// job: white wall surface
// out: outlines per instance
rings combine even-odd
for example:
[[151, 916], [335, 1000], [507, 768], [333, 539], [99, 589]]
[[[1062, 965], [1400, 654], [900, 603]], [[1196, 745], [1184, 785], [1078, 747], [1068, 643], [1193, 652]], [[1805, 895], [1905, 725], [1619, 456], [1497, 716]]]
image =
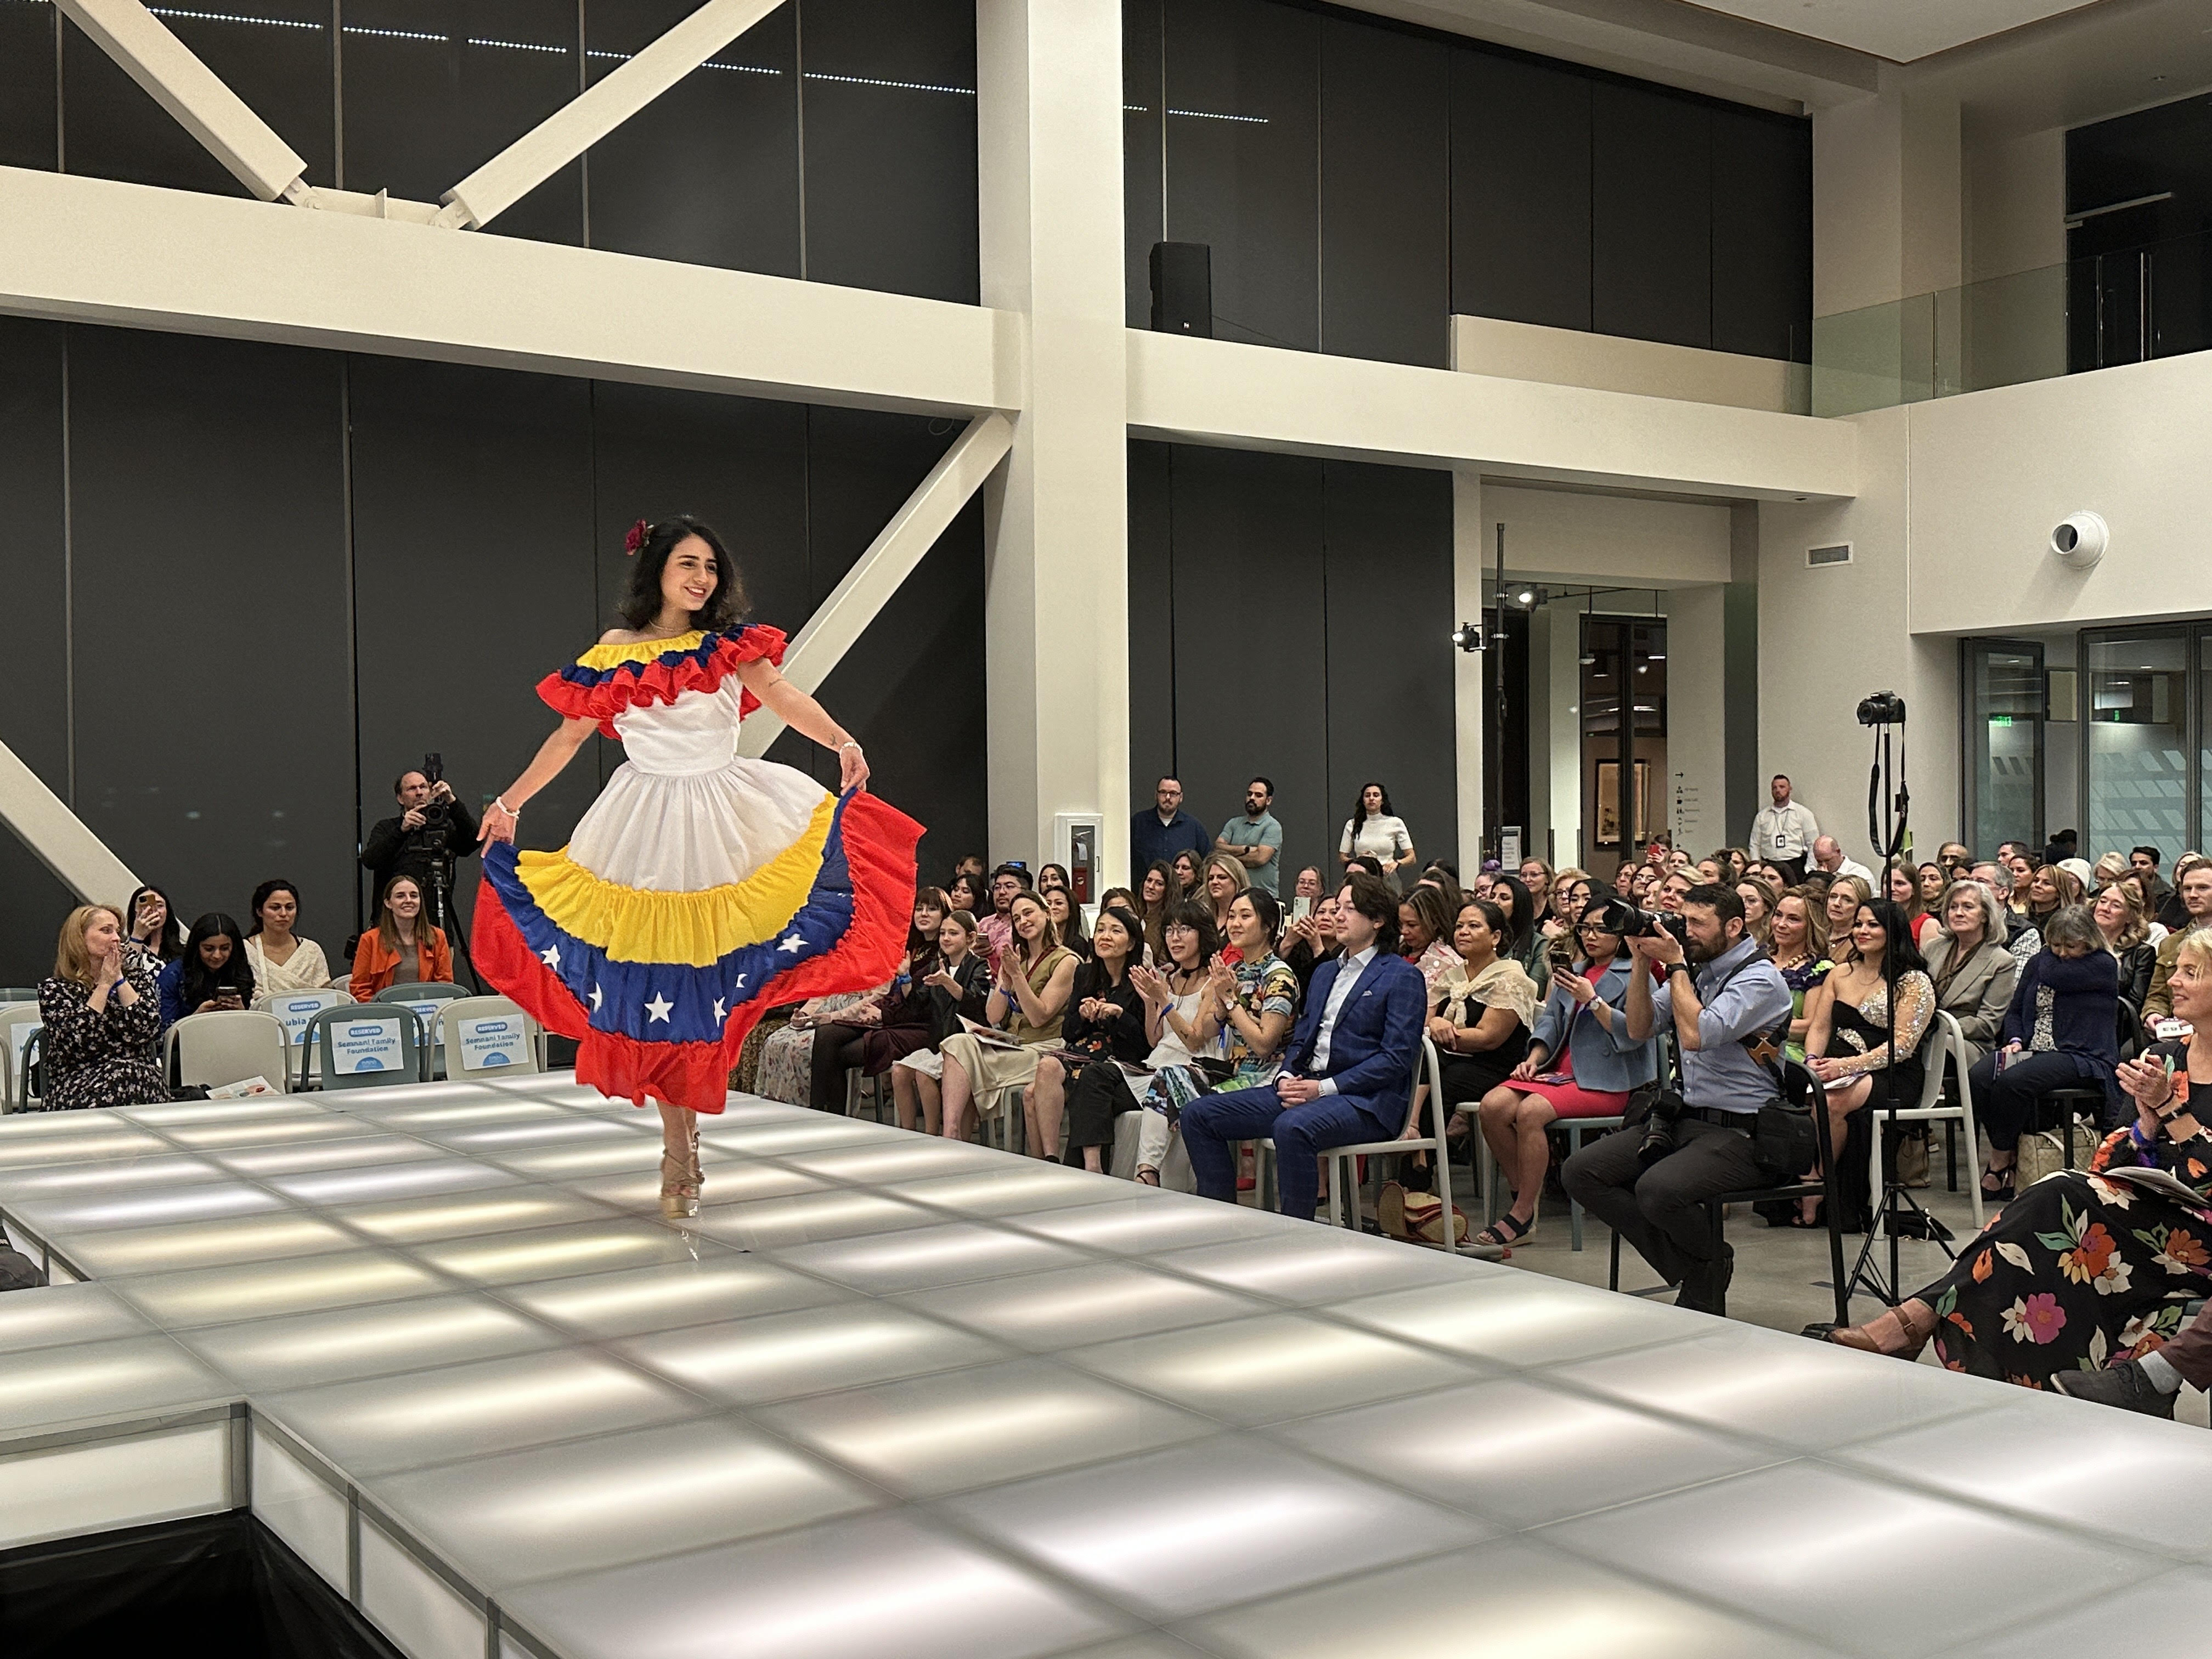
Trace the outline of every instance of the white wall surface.
[[[1506, 566], [1517, 577], [1654, 587], [1727, 581], [1730, 572], [1730, 510], [1727, 506], [1511, 487], [1490, 483], [1481, 495], [1486, 523], [1506, 526]], [[1486, 532], [1486, 545], [1494, 548], [1494, 528]]]
[[2067, 258], [2064, 226], [2063, 129], [2053, 128], [1998, 143], [1967, 145], [1964, 171], [1966, 198], [1966, 279], [1975, 282], [2062, 263]]
[[1449, 334], [1451, 368], [1462, 372], [1634, 393], [1671, 399], [1802, 415], [1810, 409], [1808, 367], [1764, 358], [1476, 316], [1454, 315]]
[[1700, 856], [1717, 847], [1741, 843], [1749, 829], [1727, 822], [1725, 797], [1726, 766], [1724, 587], [1716, 584], [1670, 590], [1664, 598], [1668, 626], [1668, 776], [1664, 782], [1664, 809], [1679, 845]]

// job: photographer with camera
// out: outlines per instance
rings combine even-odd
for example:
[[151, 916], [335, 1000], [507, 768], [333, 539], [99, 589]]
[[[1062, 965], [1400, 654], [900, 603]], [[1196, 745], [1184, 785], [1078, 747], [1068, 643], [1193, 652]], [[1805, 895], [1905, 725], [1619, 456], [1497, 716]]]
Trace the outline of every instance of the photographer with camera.
[[[434, 913], [436, 893], [449, 892], [452, 862], [473, 852], [479, 829], [474, 818], [443, 777], [441, 756], [426, 754], [423, 769], [403, 771], [393, 785], [400, 814], [378, 822], [370, 830], [359, 855], [359, 864], [371, 873], [373, 891], [381, 896], [395, 877], [404, 873], [416, 880]], [[447, 915], [434, 914], [429, 920], [451, 930], [452, 923]]]
[[1626, 1008], [1626, 1037], [1634, 1043], [1670, 1029], [1679, 1037], [1683, 1075], [1680, 1102], [1661, 1092], [1643, 1117], [1570, 1158], [1562, 1173], [1568, 1194], [1626, 1238], [1667, 1282], [1681, 1285], [1677, 1305], [1705, 1312], [1720, 1308], [1732, 1273], [1733, 1252], [1724, 1243], [1714, 1259], [1702, 1203], [1715, 1194], [1767, 1185], [1784, 1176], [1759, 1163], [1752, 1138], [1759, 1107], [1776, 1098], [1782, 1051], [1776, 1028], [1785, 1028], [1792, 1012], [1792, 995], [1779, 970], [1747, 933], [1742, 901], [1728, 887], [1700, 884], [1685, 896], [1679, 917], [1657, 918], [1615, 902], [1602, 906], [1604, 931], [1622, 934], [1637, 961], [1663, 971], [1665, 984], [1655, 992], [1650, 972], [1629, 974]]

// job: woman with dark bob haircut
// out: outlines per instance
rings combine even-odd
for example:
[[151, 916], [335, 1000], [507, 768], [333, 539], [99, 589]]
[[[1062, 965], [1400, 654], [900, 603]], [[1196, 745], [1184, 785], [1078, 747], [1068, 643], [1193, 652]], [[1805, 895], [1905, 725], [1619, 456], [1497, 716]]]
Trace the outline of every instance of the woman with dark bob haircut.
[[[551, 1030], [580, 1041], [577, 1078], [611, 1097], [659, 1104], [664, 1140], [659, 1203], [671, 1220], [697, 1215], [701, 1183], [696, 1114], [720, 1112], [746, 1036], [766, 1009], [836, 994], [869, 991], [891, 979], [904, 960], [914, 911], [918, 824], [864, 792], [870, 770], [859, 742], [778, 669], [787, 644], [781, 631], [747, 622], [744, 591], [729, 549], [709, 526], [687, 514], [631, 526], [623, 550], [633, 561], [617, 628], [537, 688], [562, 722], [483, 817], [483, 887], [474, 915], [473, 950], [481, 973]], [[623, 742], [626, 756], [559, 852], [520, 852], [514, 845], [520, 809], [555, 780], [594, 731]], [[799, 770], [741, 754], [739, 721], [763, 706], [775, 719], [836, 755], [841, 792], [831, 793]]]

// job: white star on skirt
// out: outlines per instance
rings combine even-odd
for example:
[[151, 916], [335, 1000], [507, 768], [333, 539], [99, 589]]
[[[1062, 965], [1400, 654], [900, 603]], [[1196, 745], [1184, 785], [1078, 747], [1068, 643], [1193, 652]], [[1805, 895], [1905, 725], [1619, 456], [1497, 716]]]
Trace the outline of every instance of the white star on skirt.
[[540, 954], [542, 960], [550, 968], [557, 970], [561, 963], [557, 945], [550, 945]]
[[652, 1020], [667, 1021], [673, 1005], [667, 1001], [664, 995], [657, 994], [655, 999], [644, 1005]]
[[805, 942], [802, 936], [794, 931], [780, 941], [777, 948], [780, 952], [797, 953], [803, 949]]
[[591, 992], [590, 1000], [592, 1008], [596, 1011], [600, 1007], [603, 999], [603, 993], [600, 988], [595, 984]]

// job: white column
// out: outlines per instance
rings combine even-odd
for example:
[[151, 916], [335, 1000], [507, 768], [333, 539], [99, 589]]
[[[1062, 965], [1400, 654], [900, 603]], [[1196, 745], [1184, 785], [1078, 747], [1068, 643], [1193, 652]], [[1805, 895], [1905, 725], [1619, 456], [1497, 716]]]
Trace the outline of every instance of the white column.
[[[1487, 650], [1482, 653], [1455, 653], [1454, 702], [1457, 797], [1458, 863], [1469, 883], [1482, 860], [1486, 773], [1484, 719], [1494, 670]], [[1454, 623], [1489, 622], [1483, 611], [1483, 579], [1494, 562], [1491, 529], [1482, 508], [1482, 486], [1479, 474], [1454, 472]]]
[[1124, 338], [1121, 8], [1091, 0], [977, 0], [981, 295], [985, 305], [1020, 314], [1026, 347], [1026, 396], [1009, 459], [986, 490], [990, 857], [1050, 858], [1056, 812], [1096, 812], [1103, 818], [1103, 867], [1126, 868], [1129, 817], [1127, 574], [1126, 355]]
[[1548, 696], [1550, 702], [1549, 755], [1550, 817], [1553, 833], [1553, 860], [1558, 866], [1583, 866], [1581, 696], [1582, 611], [1555, 603], [1547, 607], [1552, 628]]

